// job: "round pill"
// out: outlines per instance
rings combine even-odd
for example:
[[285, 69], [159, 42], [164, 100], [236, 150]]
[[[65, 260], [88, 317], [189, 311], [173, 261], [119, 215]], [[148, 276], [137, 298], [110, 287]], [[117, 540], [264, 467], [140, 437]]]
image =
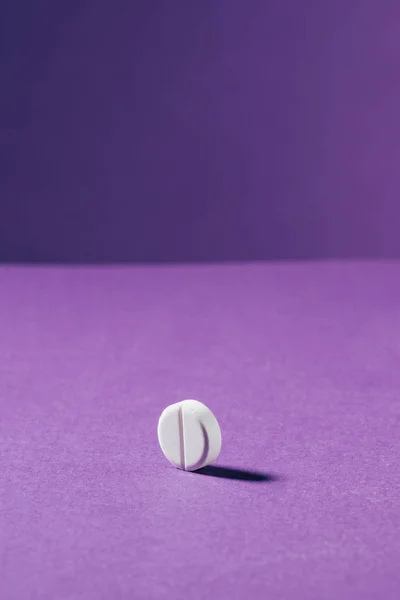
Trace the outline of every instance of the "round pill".
[[185, 400], [169, 406], [162, 412], [158, 424], [158, 438], [161, 449], [168, 460], [178, 468], [189, 471], [197, 470], [213, 462], [220, 453], [222, 440], [220, 428], [217, 420], [213, 413], [201, 402], [194, 400]]

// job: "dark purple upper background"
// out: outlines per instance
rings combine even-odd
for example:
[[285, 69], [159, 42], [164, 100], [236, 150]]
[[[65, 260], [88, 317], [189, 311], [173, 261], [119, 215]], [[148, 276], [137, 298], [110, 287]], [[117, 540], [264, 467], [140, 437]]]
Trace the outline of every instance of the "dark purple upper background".
[[398, 0], [201, 0], [69, 0], [5, 0], [1, 3], [0, 186], [0, 260], [93, 262], [160, 260], [210, 260], [374, 256], [400, 256], [400, 176], [400, 9]]

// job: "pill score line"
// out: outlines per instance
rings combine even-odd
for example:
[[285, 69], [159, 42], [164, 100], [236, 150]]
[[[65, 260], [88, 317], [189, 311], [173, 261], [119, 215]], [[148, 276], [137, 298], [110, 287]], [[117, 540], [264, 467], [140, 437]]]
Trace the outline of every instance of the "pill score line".
[[178, 414], [179, 428], [180, 450], [180, 457], [181, 469], [186, 470], [185, 452], [184, 425], [184, 421], [183, 408], [182, 404], [179, 408]]

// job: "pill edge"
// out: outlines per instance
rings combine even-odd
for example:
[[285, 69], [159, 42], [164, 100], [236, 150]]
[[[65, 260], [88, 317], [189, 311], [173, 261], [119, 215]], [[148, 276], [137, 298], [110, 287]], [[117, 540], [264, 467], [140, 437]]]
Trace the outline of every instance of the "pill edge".
[[184, 414], [182, 402], [179, 407], [178, 414], [178, 425], [179, 433], [180, 455], [180, 459], [181, 469], [186, 470], [185, 444], [184, 435]]

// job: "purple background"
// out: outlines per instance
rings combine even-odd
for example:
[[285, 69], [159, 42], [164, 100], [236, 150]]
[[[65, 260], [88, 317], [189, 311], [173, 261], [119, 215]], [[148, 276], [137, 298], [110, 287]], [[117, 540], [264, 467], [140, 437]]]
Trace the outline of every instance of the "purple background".
[[[8, 600], [199, 600], [214, 598], [269, 600], [398, 600], [400, 587], [400, 437], [400, 262], [346, 260], [222, 265], [63, 267], [0, 266], [0, 595]], [[400, 257], [400, 10], [398, 1], [194, 0], [103, 1], [5, 0], [1, 3], [0, 184], [0, 262], [224, 261], [246, 259]], [[191, 396], [207, 403], [221, 422], [224, 446], [216, 470], [206, 475], [179, 472], [165, 461], [155, 439], [157, 420], [165, 405]], [[237, 479], [237, 469], [262, 473], [262, 481]]]
[[[0, 268], [0, 567], [1, 597], [10, 600], [398, 600], [400, 588], [400, 369], [400, 292], [399, 263], [314, 263], [207, 266]], [[163, 456], [156, 439], [157, 419], [166, 405], [190, 396], [208, 403], [220, 422], [224, 441], [218, 465], [273, 474], [273, 480], [256, 482], [186, 473], [173, 468]]]
[[50, 0], [3, 0], [0, 11], [2, 31], [0, 117], [0, 261], [42, 261], [209, 260], [370, 256], [400, 256], [399, 220], [400, 216], [400, 10], [398, 0], [254, 0], [246, 1], [226, 0], [72, 0], [65, 2]]

